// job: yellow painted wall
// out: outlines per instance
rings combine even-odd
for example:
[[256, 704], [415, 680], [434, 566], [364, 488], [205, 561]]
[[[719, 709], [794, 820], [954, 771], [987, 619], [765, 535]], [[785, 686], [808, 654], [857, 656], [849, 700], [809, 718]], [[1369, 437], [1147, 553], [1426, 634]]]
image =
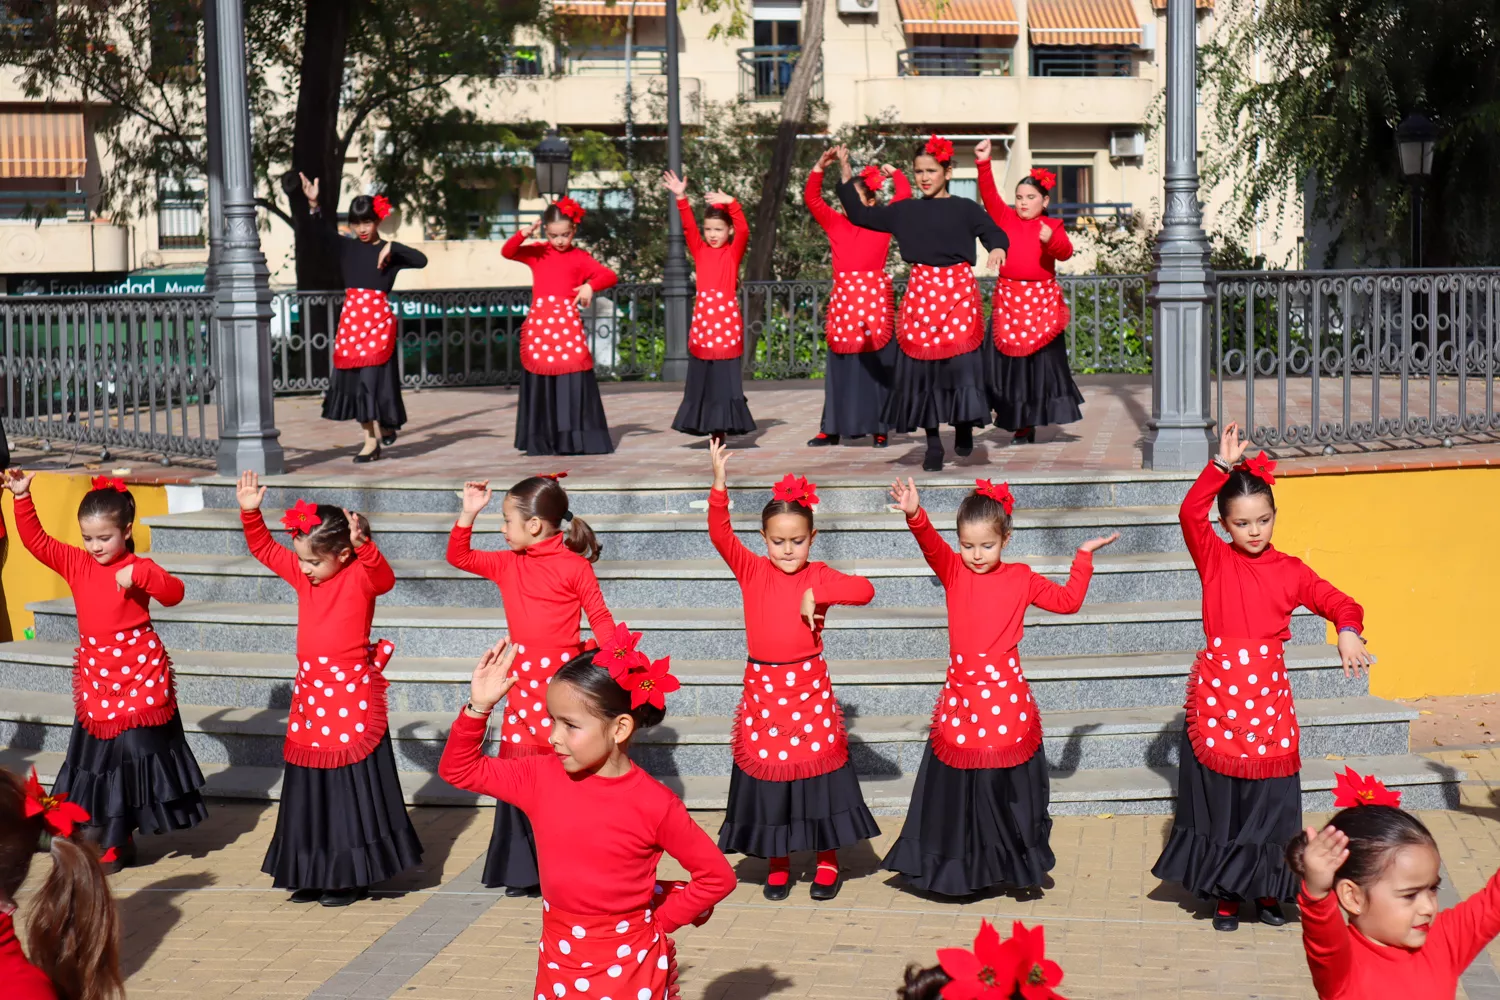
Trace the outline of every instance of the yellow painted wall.
[[1279, 479], [1276, 486], [1278, 513], [1276, 547], [1307, 561], [1319, 574], [1359, 601], [1365, 609], [1366, 640], [1379, 661], [1371, 676], [1372, 693], [1386, 698], [1500, 692], [1500, 668], [1487, 636], [1500, 621], [1500, 538], [1493, 523], [1500, 512], [1500, 468], [1483, 468], [1303, 476]]
[[[34, 616], [24, 605], [31, 602], [70, 596], [63, 579], [34, 559], [21, 543], [16, 530], [12, 495], [7, 489], [0, 503], [6, 530], [3, 564], [0, 568], [0, 640], [20, 639], [33, 624]], [[43, 526], [52, 535], [69, 544], [82, 544], [76, 515], [78, 505], [89, 490], [92, 474], [69, 474], [42, 472], [35, 476], [31, 493]], [[137, 552], [150, 550], [150, 530], [138, 519], [167, 513], [166, 488], [160, 485], [130, 484], [137, 506], [137, 521], [134, 530]]]

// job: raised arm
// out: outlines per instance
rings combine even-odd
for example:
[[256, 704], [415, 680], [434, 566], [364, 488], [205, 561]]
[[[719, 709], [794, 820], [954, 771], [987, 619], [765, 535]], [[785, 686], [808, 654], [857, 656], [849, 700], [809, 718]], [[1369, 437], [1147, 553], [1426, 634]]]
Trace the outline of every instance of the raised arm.
[[601, 263], [586, 251], [580, 249], [576, 251], [582, 255], [584, 283], [589, 284], [595, 292], [601, 291], [612, 287], [618, 283], [618, 276], [614, 271]]
[[82, 550], [53, 538], [41, 524], [31, 494], [27, 494], [15, 498], [14, 512], [17, 529], [24, 547], [39, 561], [66, 579], [81, 564], [81, 560], [91, 558]]
[[1221, 555], [1225, 544], [1214, 531], [1207, 519], [1219, 492], [1229, 476], [1211, 461], [1189, 489], [1179, 509], [1179, 521], [1189, 553], [1200, 572], [1206, 570], [1213, 560]]
[[250, 554], [286, 582], [296, 588], [301, 583], [305, 584], [306, 578], [299, 568], [295, 553], [275, 540], [269, 530], [259, 509], [245, 510], [241, 509], [243, 528]]
[[680, 800], [671, 799], [657, 830], [656, 843], [690, 873], [690, 880], [684, 888], [671, 894], [656, 910], [656, 918], [661, 924], [663, 932], [670, 933], [687, 924], [728, 896], [735, 886], [735, 876], [724, 855], [715, 843], [690, 816]]
[[1014, 211], [999, 192], [994, 176], [993, 161], [987, 158], [976, 162], [978, 178], [978, 187], [983, 207], [996, 222], [1002, 224], [1015, 215]]
[[731, 217], [734, 227], [734, 234], [731, 244], [731, 249], [737, 263], [742, 259], [748, 245], [750, 237], [749, 224], [737, 199], [727, 203], [726, 208]]
[[501, 249], [502, 256], [528, 264], [542, 255], [545, 249], [544, 244], [524, 245], [528, 235], [528, 230], [520, 229], [506, 240]]
[[705, 245], [702, 239], [690, 202], [684, 197], [678, 197], [676, 201], [677, 209], [681, 218], [686, 244], [690, 254], [696, 256]]
[[181, 602], [185, 594], [185, 586], [181, 580], [166, 571], [149, 558], [137, 558], [133, 564], [132, 577], [132, 586], [141, 590], [162, 605], [168, 607], [174, 606]]
[[804, 187], [804, 203], [817, 223], [827, 232], [838, 216], [824, 199], [822, 193], [824, 174], [822, 167], [817, 167], [810, 172]]
[[894, 233], [894, 220], [891, 205], [866, 206], [856, 193], [851, 180], [839, 184], [836, 190], [847, 217], [856, 226], [881, 232]]
[[961, 570], [960, 558], [933, 525], [925, 509], [919, 507], [916, 514], [907, 518], [907, 526], [915, 538], [927, 563], [945, 586], [951, 580], [954, 573]]
[[396, 578], [392, 568], [372, 538], [354, 549], [357, 560], [365, 568], [372, 586], [374, 594], [380, 595], [390, 592], [395, 586]]
[[1065, 585], [1060, 585], [1037, 573], [1032, 573], [1028, 598], [1029, 603], [1045, 610], [1061, 614], [1074, 614], [1080, 609], [1084, 601], [1093, 571], [1092, 553], [1080, 550], [1076, 553], [1070, 569], [1069, 579]]
[[575, 591], [587, 618], [591, 632], [597, 638], [612, 634], [615, 629], [615, 621], [604, 599], [596, 576], [590, 564], [584, 561], [574, 580]]
[[479, 551], [471, 548], [472, 527], [456, 524], [451, 530], [446, 555], [449, 564], [467, 572], [498, 582], [501, 565], [507, 560], [515, 558], [515, 554], [508, 551], [503, 552]]
[[1495, 873], [1481, 890], [1451, 909], [1438, 913], [1427, 947], [1440, 946], [1451, 956], [1451, 968], [1465, 969], [1500, 932], [1500, 873]]
[[536, 781], [536, 766], [548, 758], [536, 755], [511, 759], [492, 758], [483, 752], [483, 744], [488, 728], [488, 716], [478, 717], [472, 715], [466, 709], [461, 711], [452, 726], [439, 765], [439, 776], [456, 788], [482, 794], [487, 794], [525, 810], [533, 804]]
[[728, 565], [737, 579], [742, 579], [753, 571], [758, 558], [737, 537], [732, 527], [727, 490], [713, 489], [709, 493], [708, 508], [708, 524], [711, 543]]
[[1337, 997], [1349, 978], [1353, 958], [1349, 932], [1332, 891], [1315, 900], [1308, 896], [1304, 887], [1298, 898], [1299, 911], [1301, 918], [1305, 954], [1317, 994], [1321, 997]]
[[913, 195], [913, 190], [908, 179], [901, 170], [895, 169], [891, 174], [893, 193], [889, 204], [893, 204], [910, 199]]

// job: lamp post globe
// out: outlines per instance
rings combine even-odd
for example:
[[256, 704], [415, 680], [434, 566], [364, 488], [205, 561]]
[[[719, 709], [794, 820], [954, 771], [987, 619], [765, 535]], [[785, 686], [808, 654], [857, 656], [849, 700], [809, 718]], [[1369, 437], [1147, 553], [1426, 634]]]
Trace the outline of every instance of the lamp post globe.
[[1434, 148], [1439, 134], [1438, 128], [1425, 116], [1414, 113], [1406, 117], [1396, 128], [1396, 135], [1399, 160], [1403, 175], [1410, 179], [1425, 179], [1432, 174]]
[[538, 189], [543, 196], [552, 202], [567, 194], [572, 152], [570, 144], [559, 136], [557, 129], [551, 127], [543, 139], [532, 151], [534, 166]]

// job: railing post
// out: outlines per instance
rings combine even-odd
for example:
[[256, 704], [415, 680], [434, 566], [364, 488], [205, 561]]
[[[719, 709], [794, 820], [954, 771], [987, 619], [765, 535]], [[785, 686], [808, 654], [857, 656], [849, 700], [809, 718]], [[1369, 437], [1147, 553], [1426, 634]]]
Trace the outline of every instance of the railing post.
[[273, 476], [284, 471], [284, 456], [274, 422], [270, 348], [271, 300], [268, 271], [257, 231], [246, 76], [243, 0], [213, 0], [218, 59], [207, 71], [217, 75], [218, 119], [222, 149], [224, 225], [220, 258], [215, 276], [216, 309], [212, 329], [212, 352], [218, 376], [216, 390], [219, 442], [216, 464], [221, 475], [236, 475], [246, 469]]
[[1196, 470], [1207, 464], [1214, 446], [1209, 406], [1209, 308], [1213, 278], [1198, 196], [1196, 102], [1196, 17], [1194, 0], [1168, 0], [1166, 89], [1165, 208], [1149, 296], [1153, 309], [1152, 415], [1143, 448], [1143, 466], [1160, 470]]
[[[686, 381], [688, 364], [689, 298], [688, 267], [681, 219], [674, 200], [670, 199], [667, 210], [667, 253], [664, 268], [663, 293], [665, 312], [665, 353], [661, 374], [662, 382]], [[676, 2], [667, 2], [666, 7], [666, 49], [668, 150], [669, 169], [680, 176], [682, 168], [681, 127], [679, 81], [679, 25]]]

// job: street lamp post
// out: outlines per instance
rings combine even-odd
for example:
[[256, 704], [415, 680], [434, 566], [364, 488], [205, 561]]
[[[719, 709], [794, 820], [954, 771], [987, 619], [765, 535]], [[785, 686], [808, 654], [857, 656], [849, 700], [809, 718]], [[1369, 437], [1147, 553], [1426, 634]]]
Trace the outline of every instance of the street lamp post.
[[551, 128], [543, 139], [532, 151], [536, 178], [540, 194], [554, 202], [567, 194], [572, 152], [570, 144], [559, 136], [557, 129]]
[[1413, 266], [1419, 268], [1423, 267], [1423, 206], [1425, 186], [1432, 173], [1434, 149], [1439, 132], [1435, 124], [1421, 114], [1410, 114], [1397, 126], [1396, 135], [1399, 160], [1402, 172], [1412, 189], [1411, 240], [1411, 258]]
[[[681, 219], [675, 205], [670, 203], [667, 210], [667, 253], [664, 267], [663, 286], [665, 333], [665, 354], [661, 375], [663, 381], [675, 382], [686, 381], [688, 358], [689, 274]], [[666, 2], [666, 47], [668, 168], [680, 176], [682, 169], [682, 154], [679, 79], [679, 26], [676, 0]]]

